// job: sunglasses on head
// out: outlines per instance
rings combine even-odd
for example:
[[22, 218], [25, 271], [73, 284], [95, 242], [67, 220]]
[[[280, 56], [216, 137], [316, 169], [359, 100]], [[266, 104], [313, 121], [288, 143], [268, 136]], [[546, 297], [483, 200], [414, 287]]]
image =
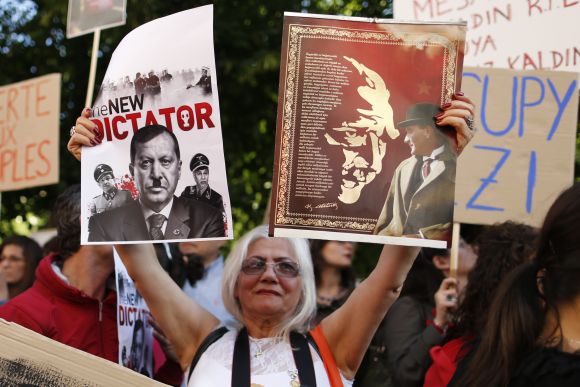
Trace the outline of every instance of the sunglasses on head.
[[264, 273], [268, 266], [272, 266], [275, 274], [280, 277], [291, 278], [297, 277], [300, 273], [300, 268], [298, 263], [288, 260], [280, 261], [272, 263], [269, 263], [262, 259], [253, 257], [245, 260], [240, 271], [247, 275], [260, 275]]

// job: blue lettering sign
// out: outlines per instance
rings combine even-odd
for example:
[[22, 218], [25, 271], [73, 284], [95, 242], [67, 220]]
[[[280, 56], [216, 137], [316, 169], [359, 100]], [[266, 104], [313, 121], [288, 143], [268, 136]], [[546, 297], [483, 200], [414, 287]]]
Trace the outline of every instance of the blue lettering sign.
[[475, 203], [486, 188], [492, 183], [497, 183], [496, 176], [499, 171], [505, 163], [511, 154], [511, 150], [504, 148], [485, 146], [477, 145], [473, 148], [486, 150], [503, 153], [495, 167], [489, 175], [485, 178], [480, 179], [482, 183], [480, 186], [468, 202], [466, 206], [467, 209], [474, 209], [486, 211], [497, 211], [502, 212], [505, 210], [503, 208], [499, 207], [488, 206]]

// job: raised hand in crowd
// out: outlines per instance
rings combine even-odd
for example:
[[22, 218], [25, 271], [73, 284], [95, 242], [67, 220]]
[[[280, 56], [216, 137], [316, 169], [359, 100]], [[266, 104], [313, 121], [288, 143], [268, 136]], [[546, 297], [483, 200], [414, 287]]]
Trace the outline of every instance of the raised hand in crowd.
[[440, 126], [452, 126], [455, 130], [455, 138], [452, 138], [455, 142], [457, 154], [460, 154], [474, 136], [476, 129], [474, 126], [474, 121], [475, 107], [472, 101], [462, 92], [457, 92], [452, 96], [452, 100], [448, 103], [442, 106], [443, 112], [436, 116], [436, 124]]
[[458, 295], [457, 291], [458, 287], [458, 283], [457, 279], [450, 277], [444, 279], [434, 297], [435, 301], [435, 315], [433, 322], [437, 327], [441, 328], [445, 331], [452, 318], [453, 311], [456, 310], [458, 303]]
[[91, 109], [87, 107], [83, 110], [81, 114], [77, 119], [75, 124], [70, 131], [70, 138], [67, 147], [68, 151], [80, 162], [82, 146], [89, 146], [89, 147], [97, 145], [101, 143], [103, 139], [103, 134], [98, 129], [97, 125], [90, 121], [91, 113]]

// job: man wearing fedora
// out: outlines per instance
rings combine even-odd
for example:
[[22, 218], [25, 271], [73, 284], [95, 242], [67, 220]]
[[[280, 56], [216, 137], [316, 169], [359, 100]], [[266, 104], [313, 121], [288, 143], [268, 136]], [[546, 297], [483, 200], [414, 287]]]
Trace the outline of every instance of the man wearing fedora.
[[98, 164], [94, 171], [94, 179], [102, 190], [102, 194], [94, 197], [90, 207], [90, 212], [91, 216], [111, 209], [120, 207], [125, 204], [133, 200], [130, 192], [125, 190], [121, 190], [116, 187], [115, 180], [112, 168], [106, 164]]
[[204, 154], [198, 153], [192, 157], [189, 168], [192, 172], [196, 185], [192, 186], [187, 186], [182, 193], [181, 197], [197, 200], [208, 204], [224, 212], [223, 200], [221, 195], [209, 187], [209, 159]]
[[[408, 159], [403, 160], [396, 169], [392, 179], [388, 194], [374, 231], [374, 234], [392, 236], [415, 235], [438, 239], [447, 239], [453, 217], [456, 160], [457, 156], [452, 150], [449, 140], [436, 123], [434, 117], [442, 111], [438, 106], [428, 103], [417, 103], [408, 109], [405, 120], [398, 123], [397, 127], [406, 131], [405, 142], [410, 147], [411, 155]], [[435, 230], [438, 234], [436, 238], [425, 234]]]

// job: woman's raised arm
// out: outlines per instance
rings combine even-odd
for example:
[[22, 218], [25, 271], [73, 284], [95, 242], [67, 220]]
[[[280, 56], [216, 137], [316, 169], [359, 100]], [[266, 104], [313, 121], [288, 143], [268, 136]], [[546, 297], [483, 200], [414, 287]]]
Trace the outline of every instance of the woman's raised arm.
[[323, 320], [321, 326], [339, 368], [347, 379], [353, 379], [374, 334], [377, 328], [387, 311], [397, 298], [407, 274], [419, 252], [419, 248], [393, 245], [385, 245], [375, 269], [371, 273], [352, 293], [346, 302], [337, 310]]
[[183, 370], [189, 366], [200, 344], [207, 335], [220, 323], [215, 317], [186, 295], [160, 266], [157, 259], [154, 248], [151, 244], [142, 244], [136, 245], [122, 244], [115, 247], [135, 284], [138, 290], [145, 300], [158, 324], [172, 344]]

